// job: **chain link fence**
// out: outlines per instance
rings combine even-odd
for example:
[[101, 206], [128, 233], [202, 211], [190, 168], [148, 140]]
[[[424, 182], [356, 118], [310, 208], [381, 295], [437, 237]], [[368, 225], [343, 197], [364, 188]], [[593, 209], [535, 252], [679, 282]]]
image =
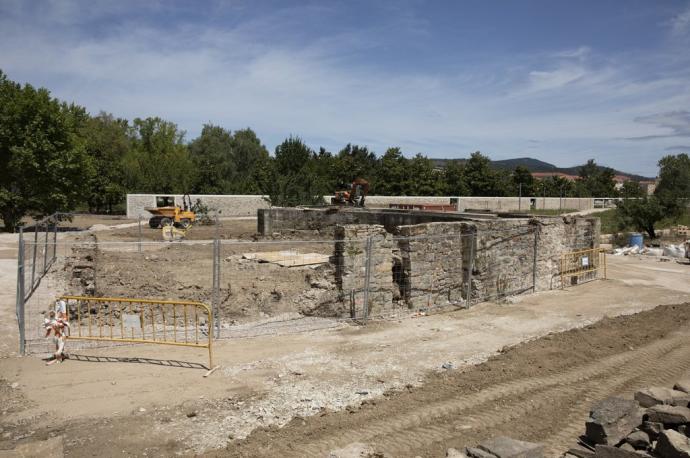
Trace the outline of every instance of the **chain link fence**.
[[[215, 338], [238, 338], [333, 328], [348, 322], [364, 323], [369, 320], [396, 319], [467, 307], [479, 302], [494, 300], [528, 292], [552, 289], [560, 286], [560, 256], [563, 252], [594, 247], [596, 233], [584, 226], [561, 236], [553, 230], [522, 222], [496, 229], [485, 227], [481, 230], [471, 224], [443, 224], [426, 226], [422, 232], [413, 226], [394, 235], [379, 226], [351, 225], [337, 227], [333, 234], [315, 234], [309, 239], [293, 239], [288, 235], [281, 239], [223, 239], [219, 230], [208, 229], [211, 239], [173, 241], [143, 240], [137, 226], [132, 227], [130, 240], [122, 241], [94, 232], [81, 232], [69, 237], [57, 238], [59, 216], [23, 230], [19, 243], [17, 313], [22, 354], [48, 352], [42, 325], [45, 312], [52, 309], [55, 299], [65, 294], [98, 297], [196, 301], [211, 305], [215, 322], [210, 331]], [[106, 344], [79, 342], [90, 346]]]

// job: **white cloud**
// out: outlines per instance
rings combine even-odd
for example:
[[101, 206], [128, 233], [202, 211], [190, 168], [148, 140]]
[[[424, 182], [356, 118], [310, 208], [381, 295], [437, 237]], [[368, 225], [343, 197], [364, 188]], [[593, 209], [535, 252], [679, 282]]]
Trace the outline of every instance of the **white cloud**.
[[[321, 6], [280, 9], [229, 24], [184, 22], [173, 25], [157, 22], [144, 14], [130, 15], [132, 5], [125, 2], [43, 4], [40, 15], [31, 14], [22, 2], [0, 4], [0, 47], [3, 69], [12, 79], [49, 87], [56, 96], [85, 105], [92, 112], [103, 110], [125, 117], [158, 115], [176, 122], [194, 137], [208, 121], [233, 129], [251, 126], [270, 148], [291, 133], [335, 150], [348, 142], [366, 142], [379, 152], [392, 145], [402, 146], [407, 153], [425, 152], [431, 156], [464, 155], [478, 148], [499, 158], [518, 155], [518, 145], [530, 145], [529, 154], [568, 165], [581, 162], [577, 155], [605, 150], [614, 156], [633, 144], [620, 139], [642, 135], [658, 135], [661, 125], [646, 123], [647, 132], [636, 119], [649, 114], [678, 111], [690, 104], [689, 57], [676, 56], [675, 67], [668, 67], [670, 60], [660, 53], [645, 60], [635, 56], [619, 60], [596, 56], [596, 50], [586, 46], [556, 52], [499, 57], [477, 66], [399, 72], [358, 57], [386, 44], [381, 30], [341, 28], [334, 32], [313, 34], [302, 27], [304, 16], [314, 20], [337, 13]], [[403, 15], [383, 28], [402, 35], [404, 26], [412, 28], [414, 36], [428, 32], [424, 23]], [[639, 78], [645, 68], [662, 68], [661, 76], [645, 79]], [[148, 9], [164, 8], [159, 3], [146, 2]], [[289, 32], [299, 28], [299, 38]]]
[[671, 23], [671, 33], [675, 36], [684, 36], [690, 32], [690, 5], [688, 5], [686, 9], [678, 14], [672, 18]]

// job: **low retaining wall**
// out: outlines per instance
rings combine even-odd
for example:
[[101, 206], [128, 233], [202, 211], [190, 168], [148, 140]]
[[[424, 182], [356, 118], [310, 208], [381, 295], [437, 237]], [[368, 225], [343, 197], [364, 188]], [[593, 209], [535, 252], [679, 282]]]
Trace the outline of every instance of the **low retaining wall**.
[[[454, 197], [450, 196], [436, 197], [414, 196], [368, 196], [365, 201], [368, 208], [388, 208], [390, 204], [443, 204], [448, 205], [457, 201], [459, 213], [474, 210], [506, 212], [522, 210], [526, 210], [530, 208], [553, 210], [562, 209], [570, 209], [583, 210], [608, 206], [612, 206], [613, 199], [569, 198], [517, 197]], [[254, 216], [257, 210], [270, 207], [266, 196], [256, 195], [191, 195], [193, 203], [198, 199], [210, 208], [219, 212], [221, 216]], [[127, 194], [127, 218], [136, 218], [140, 216], [147, 218], [151, 215], [143, 208], [156, 206], [156, 196], [173, 196], [177, 205], [182, 205], [182, 195], [164, 194]], [[331, 196], [324, 196], [324, 202], [329, 203]]]

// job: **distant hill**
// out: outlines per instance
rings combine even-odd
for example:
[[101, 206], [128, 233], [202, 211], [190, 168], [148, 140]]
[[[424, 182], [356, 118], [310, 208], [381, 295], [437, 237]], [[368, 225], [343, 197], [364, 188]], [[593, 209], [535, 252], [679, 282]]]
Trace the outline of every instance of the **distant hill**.
[[[492, 161], [492, 166], [498, 169], [513, 170], [518, 166], [526, 167], [531, 172], [559, 172], [571, 175], [578, 175], [581, 165], [570, 167], [558, 167], [550, 163], [542, 161], [537, 159], [524, 157], [520, 158]], [[636, 181], [643, 181], [654, 180], [654, 178], [646, 177], [617, 170], [614, 169], [614, 174], [619, 175], [626, 176]], [[448, 162], [455, 161], [463, 163], [468, 160], [467, 159], [431, 159], [436, 167], [440, 168], [444, 168]]]

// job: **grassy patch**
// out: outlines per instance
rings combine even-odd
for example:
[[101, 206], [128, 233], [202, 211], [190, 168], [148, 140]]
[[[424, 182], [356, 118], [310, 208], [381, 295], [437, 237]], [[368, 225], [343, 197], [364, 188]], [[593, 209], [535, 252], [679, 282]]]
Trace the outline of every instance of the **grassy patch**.
[[[612, 209], [593, 214], [592, 216], [598, 216], [601, 220], [601, 234], [611, 234], [619, 232], [627, 232], [636, 231], [637, 229], [633, 227], [626, 227], [622, 229], [619, 228], [616, 213], [616, 209]], [[655, 229], [667, 229], [679, 225], [690, 226], [690, 209], [689, 209], [677, 219], [669, 218], [664, 218], [655, 225]]]

